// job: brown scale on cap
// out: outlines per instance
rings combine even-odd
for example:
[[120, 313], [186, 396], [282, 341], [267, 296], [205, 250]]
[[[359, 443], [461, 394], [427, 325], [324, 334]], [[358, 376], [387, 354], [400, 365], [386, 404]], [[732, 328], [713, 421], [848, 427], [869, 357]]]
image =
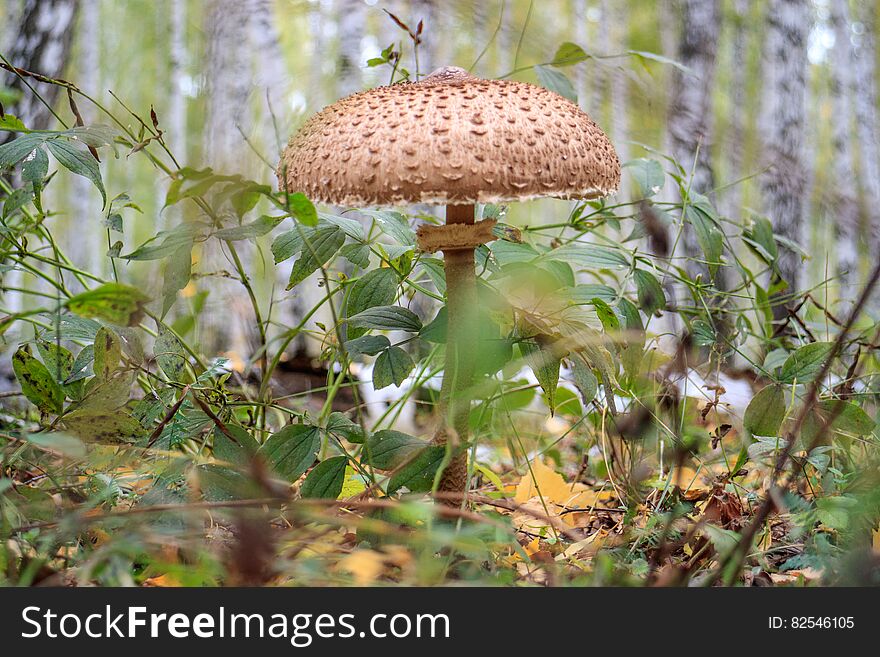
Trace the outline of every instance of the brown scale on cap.
[[540, 197], [597, 198], [618, 190], [621, 166], [611, 141], [592, 119], [572, 102], [544, 88], [521, 82], [479, 79], [456, 67], [445, 67], [416, 83], [385, 86], [348, 96], [319, 112], [290, 140], [279, 166], [279, 184], [290, 192], [303, 192], [313, 200], [349, 206], [394, 205], [417, 203], [466, 204], [517, 201]]

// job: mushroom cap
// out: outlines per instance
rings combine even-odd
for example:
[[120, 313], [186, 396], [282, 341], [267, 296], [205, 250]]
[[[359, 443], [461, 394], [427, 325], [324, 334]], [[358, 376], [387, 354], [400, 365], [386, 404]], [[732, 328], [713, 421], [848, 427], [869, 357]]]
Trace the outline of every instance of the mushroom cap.
[[343, 98], [311, 117], [291, 139], [282, 156], [278, 171], [279, 185], [290, 192], [302, 192], [314, 200], [347, 206], [398, 205], [413, 203], [463, 204], [517, 201], [549, 196], [563, 198], [598, 198], [618, 190], [621, 168], [615, 149], [604, 132], [576, 104], [545, 88], [517, 81], [480, 79], [457, 67], [445, 67], [418, 82], [379, 87]]

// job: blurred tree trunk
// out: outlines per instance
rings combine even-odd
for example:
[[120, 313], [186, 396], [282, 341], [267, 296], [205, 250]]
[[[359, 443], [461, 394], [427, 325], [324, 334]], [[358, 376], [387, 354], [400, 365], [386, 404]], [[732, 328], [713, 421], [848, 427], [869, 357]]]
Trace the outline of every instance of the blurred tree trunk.
[[[78, 267], [98, 275], [102, 274], [107, 260], [105, 254], [108, 248], [98, 195], [91, 181], [81, 176], [73, 176], [70, 181], [69, 198], [70, 213], [67, 218], [62, 249]], [[97, 97], [100, 92], [100, 71], [99, 50], [101, 41], [100, 0], [80, 0], [79, 20], [77, 28], [77, 39], [76, 84], [88, 94]], [[77, 103], [86, 125], [94, 123], [96, 118], [92, 103]], [[79, 289], [73, 280], [74, 289]]]
[[[574, 0], [571, 4], [571, 25], [572, 41], [580, 45], [589, 44], [589, 22], [588, 15], [589, 5], [588, 0]], [[574, 83], [580, 107], [588, 112], [592, 112], [593, 100], [589, 94], [590, 82], [588, 78], [587, 63], [581, 63], [575, 66]]]
[[[611, 116], [610, 126], [611, 136], [622, 164], [630, 159], [628, 139], [630, 139], [628, 113], [629, 102], [628, 95], [628, 81], [627, 74], [620, 65], [614, 67], [610, 77], [610, 94]], [[629, 50], [629, 6], [627, 0], [603, 0], [603, 15], [608, 15], [609, 24], [611, 28], [611, 50], [615, 53], [621, 53]]]
[[855, 289], [858, 279], [859, 245], [861, 241], [859, 233], [860, 218], [856, 174], [854, 164], [853, 134], [854, 130], [853, 112], [854, 78], [852, 74], [852, 26], [848, 9], [844, 3], [832, 3], [830, 7], [829, 26], [835, 37], [835, 44], [830, 54], [830, 90], [833, 105], [832, 140], [833, 185], [825, 194], [824, 212], [834, 223], [837, 242], [837, 274], [840, 286], [839, 294], [841, 300], [854, 300], [857, 294]]
[[[78, 0], [25, 0], [10, 48], [4, 55], [14, 66], [39, 73], [52, 78], [61, 77], [69, 56], [78, 4]], [[29, 129], [46, 129], [50, 127], [53, 119], [51, 112], [18, 76], [4, 72], [4, 85], [21, 93], [21, 97], [12, 105], [5, 108], [7, 112], [18, 116]], [[59, 93], [59, 87], [36, 82], [31, 79], [27, 83], [36, 90], [49, 105], [53, 105]], [[0, 133], [0, 144], [9, 139], [12, 133]]]
[[361, 90], [363, 83], [363, 62], [361, 42], [367, 17], [366, 6], [362, 0], [340, 0], [336, 6], [338, 23], [338, 32], [339, 46], [337, 58], [337, 73], [338, 97], [343, 97]]
[[188, 161], [187, 126], [187, 101], [184, 89], [188, 59], [186, 33], [187, 11], [187, 2], [179, 0], [171, 0], [170, 29], [168, 110], [166, 139], [179, 163], [184, 166]]
[[[252, 3], [239, 0], [213, 0], [206, 5], [205, 26], [207, 45], [205, 68], [206, 90], [206, 122], [204, 131], [203, 155], [205, 164], [224, 174], [241, 172], [241, 161], [248, 148], [242, 136], [249, 133], [251, 121], [249, 98], [251, 82], [251, 53], [248, 46], [249, 24], [253, 7]], [[212, 355], [221, 350], [229, 352], [233, 360], [244, 359], [253, 351], [248, 339], [254, 333], [253, 316], [248, 297], [240, 282], [227, 246], [216, 240], [208, 240], [202, 247], [199, 270], [203, 274], [213, 274], [204, 281], [204, 288], [210, 291], [202, 316], [200, 342], [205, 353]]]
[[728, 172], [725, 184], [730, 185], [723, 191], [723, 208], [726, 214], [732, 217], [740, 217], [743, 211], [743, 183], [735, 183], [746, 175], [743, 166], [744, 146], [746, 139], [747, 118], [745, 110], [747, 101], [746, 87], [747, 83], [747, 21], [749, 9], [749, 0], [732, 0], [731, 17], [734, 23], [733, 28], [731, 66], [731, 86], [730, 91], [731, 105], [734, 109], [729, 118], [730, 123], [729, 136], [722, 151], [726, 154]]
[[[800, 242], [804, 226], [804, 194], [807, 180], [804, 153], [806, 106], [807, 42], [811, 20], [811, 8], [808, 0], [770, 0], [767, 18], [767, 30], [764, 48], [764, 147], [769, 167], [762, 177], [762, 185], [765, 207], [778, 235], [795, 243]], [[780, 274], [788, 285], [787, 293], [793, 293], [799, 288], [801, 259], [795, 251], [782, 244], [779, 253], [778, 264]], [[785, 316], [784, 308], [776, 305], [774, 312], [777, 318]]]
[[[720, 29], [720, 0], [684, 0], [680, 3], [681, 15], [681, 28], [677, 60], [692, 70], [692, 75], [676, 69], [673, 74], [672, 95], [668, 119], [668, 129], [672, 154], [689, 178], [689, 190], [708, 195], [714, 187], [714, 174], [711, 162], [712, 124], [712, 97], [717, 59], [717, 46]], [[686, 223], [683, 236], [684, 254], [689, 258], [705, 259], [693, 228]], [[707, 267], [692, 265], [692, 273], [707, 271]]]
[[[861, 241], [869, 254], [875, 254], [880, 246], [880, 170], [880, 138], [877, 111], [878, 96], [877, 92], [876, 3], [856, 3], [855, 19], [861, 27], [852, 43], [852, 72], [854, 79], [854, 108], [857, 140], [859, 145], [858, 170], [861, 216], [859, 233], [864, 236]], [[872, 297], [872, 309], [880, 306], [879, 294]]]

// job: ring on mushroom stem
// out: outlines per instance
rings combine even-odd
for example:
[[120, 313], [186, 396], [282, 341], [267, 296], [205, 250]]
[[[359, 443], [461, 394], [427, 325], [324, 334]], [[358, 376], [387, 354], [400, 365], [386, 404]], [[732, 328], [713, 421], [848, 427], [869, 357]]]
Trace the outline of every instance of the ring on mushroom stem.
[[475, 204], [520, 201], [543, 197], [574, 199], [600, 198], [618, 190], [621, 164], [608, 137], [576, 104], [542, 87], [516, 81], [480, 79], [457, 67], [444, 67], [418, 82], [381, 87], [347, 96], [316, 114], [290, 139], [279, 166], [279, 187], [289, 192], [302, 192], [315, 201], [356, 207], [426, 203], [447, 205], [446, 227], [420, 228], [420, 248], [443, 251], [446, 277], [448, 326], [446, 358], [441, 396], [441, 423], [433, 442], [451, 445], [451, 457], [440, 479], [440, 490], [463, 493], [467, 483], [466, 451], [474, 358], [478, 344], [474, 341], [477, 301], [474, 247], [491, 239], [491, 226], [475, 225]]

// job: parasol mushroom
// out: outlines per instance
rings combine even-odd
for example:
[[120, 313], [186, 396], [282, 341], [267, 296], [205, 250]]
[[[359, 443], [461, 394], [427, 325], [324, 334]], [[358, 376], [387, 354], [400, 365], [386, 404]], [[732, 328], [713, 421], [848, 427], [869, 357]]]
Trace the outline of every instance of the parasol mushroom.
[[474, 248], [492, 239], [493, 221], [475, 222], [475, 205], [553, 197], [571, 199], [599, 198], [618, 190], [621, 164], [608, 137], [577, 105], [545, 88], [517, 81], [480, 79], [455, 66], [440, 69], [420, 81], [376, 88], [341, 99], [310, 118], [285, 148], [279, 168], [279, 187], [289, 192], [302, 192], [317, 201], [354, 207], [424, 203], [446, 205], [446, 225], [419, 227], [418, 244], [423, 251], [443, 251], [446, 280], [448, 328], [445, 371], [440, 396], [442, 422], [432, 442], [451, 445], [452, 457], [441, 476], [440, 490], [464, 493], [467, 476], [466, 450], [474, 356], [477, 346], [473, 324], [477, 305]]

